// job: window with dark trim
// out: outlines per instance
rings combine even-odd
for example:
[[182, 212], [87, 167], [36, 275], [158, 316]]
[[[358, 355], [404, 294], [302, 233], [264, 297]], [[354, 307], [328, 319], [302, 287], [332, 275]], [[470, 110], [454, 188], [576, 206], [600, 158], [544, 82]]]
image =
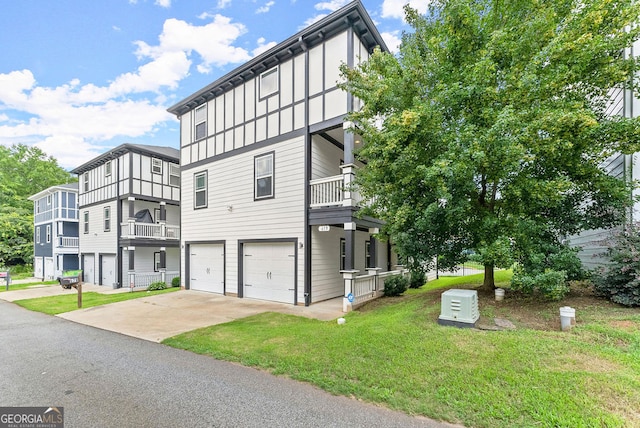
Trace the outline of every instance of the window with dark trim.
[[110, 214], [110, 208], [111, 207], [107, 206], [105, 207], [104, 208], [104, 230], [105, 232], [109, 232], [110, 230], [110, 219], [111, 221]]
[[160, 252], [154, 252], [154, 272], [159, 272], [160, 270]]
[[87, 211], [86, 210], [83, 214], [83, 232], [84, 234], [88, 234], [89, 232], [89, 212]]
[[112, 163], [113, 162], [109, 161], [105, 163], [105, 177], [111, 176], [112, 172]]
[[194, 175], [194, 209], [207, 207], [207, 171], [201, 172]]
[[254, 157], [254, 195], [255, 199], [265, 199], [274, 197], [274, 152], [272, 152], [267, 154]]
[[49, 206], [51, 205], [52, 197], [51, 195], [47, 195], [46, 202], [48, 207]]
[[157, 174], [162, 174], [162, 160], [157, 158], [152, 158], [152, 162], [151, 167], [152, 173]]
[[372, 263], [371, 252], [371, 242], [369, 241], [365, 241], [365, 268], [368, 269], [373, 267]]
[[49, 243], [51, 242], [51, 225], [47, 225], [46, 228], [46, 242]]
[[278, 67], [276, 66], [269, 70], [264, 72], [260, 76], [260, 98], [264, 98], [273, 94], [277, 93], [279, 89], [278, 74]]
[[194, 119], [195, 127], [195, 139], [196, 141], [206, 137], [207, 135], [207, 113], [206, 104], [205, 104], [195, 109], [195, 121]]
[[38, 227], [36, 229], [36, 243], [40, 243], [41, 237], [40, 238], [41, 229], [42, 228]]
[[180, 186], [180, 169], [178, 165], [173, 164], [169, 164], [169, 183], [171, 186], [178, 187]]
[[345, 270], [346, 262], [346, 242], [344, 238], [340, 238], [340, 247], [339, 251], [340, 257], [340, 270]]
[[86, 172], [84, 174], [84, 191], [87, 192], [89, 191], [89, 174], [90, 173]]

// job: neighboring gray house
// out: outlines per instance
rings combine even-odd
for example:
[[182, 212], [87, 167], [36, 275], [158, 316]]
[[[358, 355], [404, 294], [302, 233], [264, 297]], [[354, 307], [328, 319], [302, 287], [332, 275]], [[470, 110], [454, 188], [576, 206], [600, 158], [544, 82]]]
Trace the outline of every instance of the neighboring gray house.
[[78, 269], [78, 187], [77, 183], [59, 185], [50, 187], [28, 198], [34, 202], [34, 277], [49, 280], [55, 279], [65, 270]]
[[357, 217], [359, 195], [348, 190], [359, 165], [354, 156], [354, 146], [359, 143], [357, 136], [346, 131], [345, 114], [358, 106], [358, 100], [337, 88], [342, 63], [352, 66], [367, 59], [376, 45], [386, 50], [384, 42], [360, 1], [354, 1], [312, 25], [171, 107], [169, 111], [179, 118], [181, 125], [182, 231], [181, 240], [183, 249], [181, 271], [182, 285], [189, 289], [296, 304], [309, 304], [341, 296], [353, 295], [354, 305], [379, 291], [383, 272], [391, 271], [395, 263], [390, 246], [375, 239], [381, 225], [377, 219]]
[[79, 177], [79, 249], [81, 268], [84, 272], [84, 281], [116, 288], [125, 287], [146, 287], [152, 282], [163, 280], [169, 281], [179, 273], [180, 213], [180, 179], [179, 152], [174, 148], [135, 144], [123, 144], [72, 170]]
[[[607, 261], [602, 255], [607, 249], [606, 239], [612, 235], [612, 230], [599, 229], [584, 231], [580, 235], [570, 237], [569, 240], [572, 246], [576, 246], [582, 248], [578, 254], [585, 268], [592, 269], [601, 265]], [[640, 153], [632, 154], [616, 154], [610, 157], [603, 166], [610, 174], [623, 180], [640, 182]], [[637, 117], [640, 113], [640, 100], [634, 95], [632, 90], [619, 88], [610, 92], [610, 99], [607, 109], [607, 114], [628, 117]], [[629, 197], [635, 200], [634, 206], [629, 211], [627, 215], [628, 223], [640, 221], [640, 189], [636, 188]], [[637, 55], [640, 50], [640, 41], [635, 41], [633, 49], [626, 49], [625, 55]]]

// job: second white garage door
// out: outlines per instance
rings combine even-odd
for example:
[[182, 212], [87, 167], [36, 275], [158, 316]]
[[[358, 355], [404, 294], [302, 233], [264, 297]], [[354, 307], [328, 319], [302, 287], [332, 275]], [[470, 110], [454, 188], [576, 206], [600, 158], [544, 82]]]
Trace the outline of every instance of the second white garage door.
[[243, 251], [243, 267], [244, 297], [294, 304], [295, 288], [295, 243], [285, 243], [245, 243]]
[[190, 289], [194, 290], [211, 292], [224, 294], [224, 246], [221, 244], [190, 244], [190, 262], [189, 266], [190, 274]]

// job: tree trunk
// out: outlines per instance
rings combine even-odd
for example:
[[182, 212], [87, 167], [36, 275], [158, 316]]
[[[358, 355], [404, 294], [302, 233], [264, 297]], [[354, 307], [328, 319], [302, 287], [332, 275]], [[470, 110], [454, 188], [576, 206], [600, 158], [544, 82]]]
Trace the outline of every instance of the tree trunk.
[[494, 271], [494, 265], [492, 264], [486, 264], [484, 267], [485, 270], [484, 275], [484, 280], [483, 284], [482, 289], [488, 291], [493, 291], [496, 287], [495, 288]]

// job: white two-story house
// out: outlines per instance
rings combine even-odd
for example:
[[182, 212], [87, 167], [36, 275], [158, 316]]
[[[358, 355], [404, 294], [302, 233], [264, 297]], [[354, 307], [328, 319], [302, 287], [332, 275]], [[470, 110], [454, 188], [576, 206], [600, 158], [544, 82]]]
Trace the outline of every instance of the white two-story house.
[[53, 280], [60, 276], [64, 270], [71, 270], [78, 269], [79, 262], [78, 253], [78, 187], [77, 183], [55, 185], [29, 197], [34, 204], [34, 277], [46, 280]]
[[[181, 128], [180, 146], [182, 194], [181, 208], [182, 284], [185, 288], [242, 297], [306, 305], [341, 296], [356, 302], [360, 295], [374, 293], [376, 285], [372, 278], [393, 268], [392, 253], [388, 244], [375, 238], [382, 223], [375, 219], [358, 216], [358, 196], [349, 185], [360, 166], [353, 153], [359, 138], [349, 131], [344, 117], [359, 101], [337, 87], [342, 63], [352, 66], [367, 59], [376, 45], [386, 50], [384, 42], [360, 1], [354, 1], [291, 37], [171, 107], [169, 111], [179, 117]], [[355, 293], [356, 277], [359, 285], [368, 289]]]
[[180, 170], [178, 149], [136, 144], [123, 144], [72, 170], [79, 177], [79, 246], [80, 262], [84, 275], [84, 281], [116, 288], [124, 287], [139, 288], [161, 280], [170, 284], [172, 278], [179, 275], [180, 211]]

